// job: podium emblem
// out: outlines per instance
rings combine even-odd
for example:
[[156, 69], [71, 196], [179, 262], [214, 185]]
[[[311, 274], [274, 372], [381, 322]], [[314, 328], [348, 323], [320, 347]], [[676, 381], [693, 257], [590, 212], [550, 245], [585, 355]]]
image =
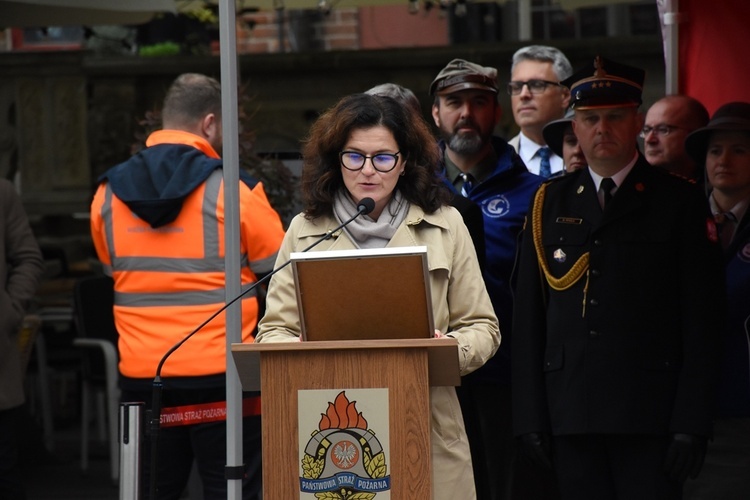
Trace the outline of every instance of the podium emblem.
[[[326, 411], [322, 413], [316, 429], [312, 430], [311, 437], [304, 446], [301, 461], [300, 490], [304, 499], [308, 497], [323, 500], [373, 500], [377, 498], [390, 498], [390, 478], [386, 461], [387, 454], [362, 412], [357, 410], [357, 401], [350, 401], [345, 391], [340, 391], [332, 401], [328, 401]], [[370, 390], [375, 398], [385, 398], [385, 412], [387, 416], [387, 390], [379, 389], [363, 389], [356, 392], [366, 395]], [[304, 410], [300, 399], [300, 416]], [[310, 393], [319, 391], [300, 391]]]

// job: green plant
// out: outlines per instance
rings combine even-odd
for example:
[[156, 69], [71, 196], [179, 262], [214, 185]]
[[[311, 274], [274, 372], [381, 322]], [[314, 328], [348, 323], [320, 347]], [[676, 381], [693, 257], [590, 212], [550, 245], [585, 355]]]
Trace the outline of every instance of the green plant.
[[164, 42], [156, 44], [143, 46], [141, 46], [138, 50], [139, 55], [143, 57], [154, 57], [175, 55], [180, 53], [180, 45], [174, 42]]

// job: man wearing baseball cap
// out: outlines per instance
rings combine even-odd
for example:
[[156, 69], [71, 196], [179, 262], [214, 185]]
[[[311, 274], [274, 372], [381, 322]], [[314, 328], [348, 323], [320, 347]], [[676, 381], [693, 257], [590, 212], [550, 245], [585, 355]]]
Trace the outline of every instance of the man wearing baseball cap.
[[640, 69], [596, 56], [592, 63], [562, 83], [571, 88], [571, 105], [575, 112], [573, 127], [589, 166], [545, 183], [536, 193], [522, 239], [513, 334], [513, 425], [524, 456], [555, 469], [562, 500], [680, 499], [683, 482], [700, 471], [711, 421], [720, 345], [716, 313], [725, 307], [721, 251], [705, 197], [695, 185], [648, 164], [635, 145], [644, 121], [639, 109], [645, 73]]
[[447, 185], [455, 194], [464, 196], [481, 207], [484, 224], [485, 244], [484, 279], [499, 321], [504, 340], [496, 355], [481, 368], [464, 378], [459, 394], [472, 453], [478, 498], [490, 500], [509, 498], [515, 445], [512, 437], [510, 417], [510, 336], [512, 308], [511, 277], [516, 251], [516, 239], [521, 230], [531, 197], [543, 179], [529, 172], [521, 159], [503, 139], [492, 135], [502, 114], [498, 101], [497, 69], [455, 58], [441, 70], [430, 86], [430, 94], [434, 97], [432, 115], [442, 137], [439, 145], [443, 155], [443, 171]]

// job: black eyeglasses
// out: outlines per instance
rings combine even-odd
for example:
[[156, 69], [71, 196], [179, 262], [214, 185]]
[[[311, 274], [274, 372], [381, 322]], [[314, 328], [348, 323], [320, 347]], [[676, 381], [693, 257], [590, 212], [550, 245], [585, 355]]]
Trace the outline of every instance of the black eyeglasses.
[[641, 138], [646, 138], [649, 134], [653, 132], [655, 136], [661, 137], [665, 137], [669, 135], [673, 129], [682, 129], [683, 127], [676, 126], [664, 124], [653, 126], [644, 126], [640, 134]]
[[365, 155], [354, 151], [344, 151], [340, 153], [341, 165], [348, 170], [353, 171], [361, 170], [364, 166], [367, 159], [370, 159], [375, 170], [382, 173], [386, 173], [394, 169], [398, 162], [400, 152], [392, 153], [380, 153], [370, 156]]
[[543, 94], [548, 86], [560, 86], [560, 82], [556, 82], [538, 79], [532, 79], [525, 81], [512, 81], [507, 84], [507, 90], [510, 95], [519, 95], [522, 91], [524, 85], [528, 86], [530, 94]]

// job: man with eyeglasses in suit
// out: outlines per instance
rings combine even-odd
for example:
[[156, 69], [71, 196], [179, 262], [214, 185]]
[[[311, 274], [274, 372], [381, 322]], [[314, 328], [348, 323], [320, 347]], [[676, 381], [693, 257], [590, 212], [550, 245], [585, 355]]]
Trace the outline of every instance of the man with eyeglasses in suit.
[[511, 98], [511, 106], [515, 122], [520, 128], [519, 134], [508, 141], [511, 146], [515, 148], [530, 172], [546, 178], [564, 173], [563, 159], [548, 148], [543, 135], [544, 126], [554, 120], [563, 118], [570, 100], [569, 90], [558, 83], [572, 75], [572, 67], [566, 56], [559, 49], [549, 46], [534, 45], [521, 48], [513, 56], [511, 70], [511, 79], [506, 88]]
[[691, 132], [707, 125], [709, 119], [709, 115], [705, 107], [698, 100], [686, 95], [671, 95], [658, 100], [649, 108], [641, 134], [644, 144], [644, 155], [649, 163], [691, 180], [702, 183], [704, 175], [702, 166], [695, 162], [687, 153], [685, 147], [685, 139]]

